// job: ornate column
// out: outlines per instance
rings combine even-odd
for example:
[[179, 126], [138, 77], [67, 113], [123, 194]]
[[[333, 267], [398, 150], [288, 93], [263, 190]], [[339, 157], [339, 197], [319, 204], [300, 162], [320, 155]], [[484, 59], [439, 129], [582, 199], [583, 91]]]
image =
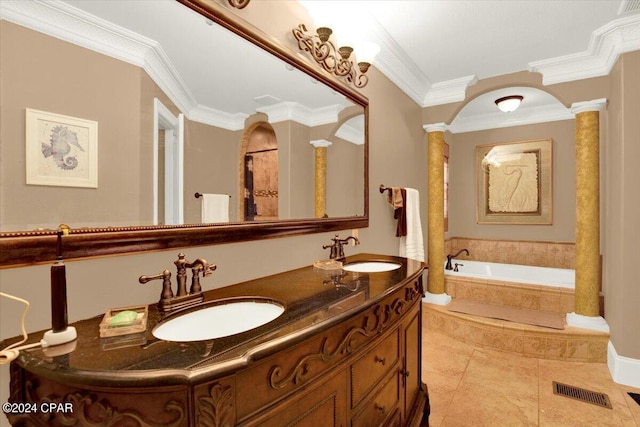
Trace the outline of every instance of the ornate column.
[[606, 98], [585, 102], [573, 103], [571, 111], [575, 116], [576, 190], [576, 214], [575, 275], [575, 312], [567, 314], [567, 323], [572, 326], [609, 332], [608, 323], [599, 315], [600, 257], [600, 194], [599, 183], [600, 179], [599, 168], [599, 111], [606, 106]]
[[427, 170], [428, 174], [428, 232], [427, 261], [429, 266], [427, 280], [427, 291], [423, 301], [440, 305], [446, 305], [451, 301], [451, 297], [445, 293], [444, 274], [445, 251], [444, 246], [444, 133], [448, 127], [443, 123], [424, 125], [427, 134], [428, 152]]
[[321, 218], [326, 217], [326, 169], [327, 149], [332, 143], [326, 140], [314, 140], [309, 143], [315, 147], [315, 218]]

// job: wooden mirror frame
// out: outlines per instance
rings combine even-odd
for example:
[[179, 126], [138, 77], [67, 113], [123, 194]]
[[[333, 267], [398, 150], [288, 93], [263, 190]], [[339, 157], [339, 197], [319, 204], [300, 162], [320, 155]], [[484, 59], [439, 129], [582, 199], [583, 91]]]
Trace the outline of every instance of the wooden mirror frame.
[[[71, 259], [163, 250], [180, 247], [201, 246], [274, 238], [368, 227], [369, 219], [368, 142], [368, 99], [341, 81], [325, 73], [320, 67], [312, 66], [250, 24], [233, 14], [227, 7], [205, 0], [176, 0], [183, 4], [330, 87], [364, 108], [365, 121], [364, 174], [364, 215], [360, 216], [244, 223], [214, 224], [193, 224], [169, 226], [143, 226], [100, 228], [87, 228], [72, 230], [63, 239], [63, 254], [65, 259]], [[56, 259], [57, 230], [46, 230], [29, 232], [0, 232], [0, 268], [14, 267], [49, 262]]]

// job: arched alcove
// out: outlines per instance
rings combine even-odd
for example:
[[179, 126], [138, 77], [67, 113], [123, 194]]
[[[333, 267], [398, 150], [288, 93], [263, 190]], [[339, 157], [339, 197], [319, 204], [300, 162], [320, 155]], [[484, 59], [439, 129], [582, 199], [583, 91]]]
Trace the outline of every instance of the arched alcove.
[[[573, 119], [570, 109], [564, 106], [562, 102], [549, 92], [534, 87], [520, 86], [513, 86], [493, 90], [479, 94], [469, 100], [457, 109], [448, 126], [448, 130], [453, 133], [458, 133], [523, 125]], [[510, 95], [520, 95], [524, 97], [520, 107], [513, 112], [505, 113], [499, 110], [495, 104], [495, 100]]]
[[249, 126], [243, 134], [240, 157], [241, 164], [239, 170], [240, 199], [239, 208], [239, 217], [246, 221], [278, 219], [278, 144], [276, 134], [273, 128], [268, 122], [259, 121]]

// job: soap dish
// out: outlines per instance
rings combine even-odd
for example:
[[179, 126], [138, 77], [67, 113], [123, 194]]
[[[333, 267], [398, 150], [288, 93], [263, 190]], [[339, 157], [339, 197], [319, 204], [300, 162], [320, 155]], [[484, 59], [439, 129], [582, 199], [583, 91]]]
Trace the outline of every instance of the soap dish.
[[318, 260], [314, 261], [313, 266], [316, 268], [324, 270], [337, 270], [342, 268], [343, 267], [343, 263], [339, 261], [337, 261], [333, 259], [329, 259], [327, 260]]
[[[100, 337], [109, 337], [137, 333], [145, 331], [147, 326], [148, 310], [148, 305], [142, 305], [140, 306], [135, 306], [111, 309], [106, 312], [100, 324]], [[118, 319], [122, 318], [125, 312], [135, 312], [135, 317], [127, 321], [118, 321]]]

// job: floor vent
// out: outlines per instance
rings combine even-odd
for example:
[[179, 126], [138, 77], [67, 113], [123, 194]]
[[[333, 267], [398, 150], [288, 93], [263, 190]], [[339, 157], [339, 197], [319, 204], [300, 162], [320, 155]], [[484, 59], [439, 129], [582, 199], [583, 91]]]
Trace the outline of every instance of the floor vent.
[[555, 382], [554, 380], [553, 385], [553, 390], [555, 394], [567, 397], [611, 409], [612, 407], [608, 395], [601, 393], [588, 390], [577, 387]]

